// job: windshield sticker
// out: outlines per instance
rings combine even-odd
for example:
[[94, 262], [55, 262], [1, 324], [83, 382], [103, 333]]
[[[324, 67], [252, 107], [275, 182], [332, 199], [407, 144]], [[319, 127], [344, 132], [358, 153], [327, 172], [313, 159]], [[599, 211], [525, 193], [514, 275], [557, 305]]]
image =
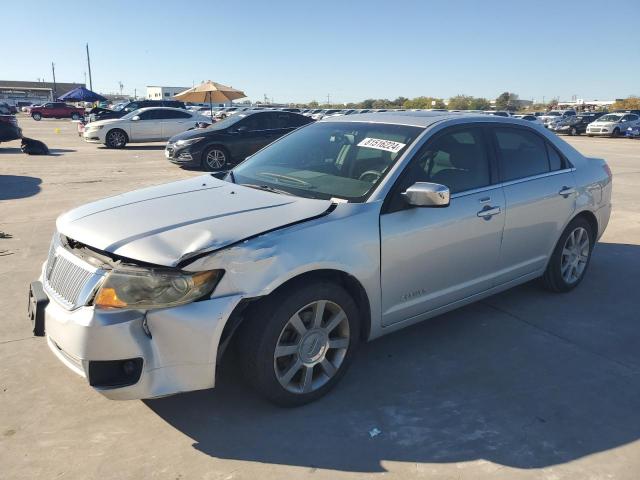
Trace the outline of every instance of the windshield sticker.
[[358, 146], [377, 149], [386, 151], [396, 153], [406, 146], [406, 144], [389, 140], [387, 140], [372, 138], [367, 137], [358, 143]]

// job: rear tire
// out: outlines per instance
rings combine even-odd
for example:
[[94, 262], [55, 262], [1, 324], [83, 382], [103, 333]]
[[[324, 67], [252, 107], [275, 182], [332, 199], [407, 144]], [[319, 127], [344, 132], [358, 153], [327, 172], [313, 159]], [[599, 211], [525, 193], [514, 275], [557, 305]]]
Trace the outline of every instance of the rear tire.
[[589, 265], [594, 244], [596, 232], [593, 232], [590, 223], [583, 218], [579, 217], [571, 221], [560, 237], [547, 266], [545, 273], [541, 278], [543, 286], [547, 289], [554, 292], [568, 292], [580, 284], [584, 277]]
[[119, 149], [124, 148], [124, 147], [128, 141], [128, 137], [124, 131], [120, 129], [114, 129], [109, 131], [105, 137], [105, 144], [108, 148]]
[[36, 121], [40, 121], [42, 119], [42, 115], [39, 113], [34, 113], [33, 115], [32, 113], [32, 118]]
[[240, 360], [245, 378], [257, 392], [279, 406], [290, 407], [299, 406], [313, 401], [328, 393], [344, 374], [353, 357], [360, 339], [359, 314], [355, 303], [349, 294], [339, 285], [326, 281], [317, 281], [309, 283], [299, 283], [276, 293], [255, 305], [242, 325], [238, 344]]

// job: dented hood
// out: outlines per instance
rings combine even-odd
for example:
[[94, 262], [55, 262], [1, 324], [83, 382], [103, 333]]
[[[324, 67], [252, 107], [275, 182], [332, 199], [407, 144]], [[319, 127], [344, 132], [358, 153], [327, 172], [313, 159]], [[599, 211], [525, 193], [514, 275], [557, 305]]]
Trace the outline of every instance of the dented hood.
[[60, 216], [57, 221], [57, 230], [70, 238], [97, 249], [131, 259], [163, 266], [175, 266], [182, 261], [200, 253], [221, 248], [254, 235], [321, 215], [330, 208], [330, 201], [309, 199], [268, 192], [230, 183], [206, 175], [190, 179], [134, 191], [84, 205]]

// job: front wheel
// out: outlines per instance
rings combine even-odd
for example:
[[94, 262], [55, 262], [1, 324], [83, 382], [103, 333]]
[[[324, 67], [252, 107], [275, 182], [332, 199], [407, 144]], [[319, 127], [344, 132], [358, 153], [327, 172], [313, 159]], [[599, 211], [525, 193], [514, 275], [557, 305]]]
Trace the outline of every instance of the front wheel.
[[42, 115], [39, 113], [34, 113], [33, 115], [32, 113], [32, 118], [36, 121], [40, 121], [42, 119]]
[[109, 148], [119, 149], [124, 147], [128, 140], [127, 136], [125, 132], [119, 129], [115, 129], [108, 132], [105, 138], [105, 145]]
[[204, 151], [202, 158], [202, 166], [204, 170], [209, 171], [218, 171], [223, 169], [228, 165], [230, 160], [228, 152], [223, 148], [218, 146], [214, 146], [209, 148]]
[[81, 117], [80, 116], [78, 113], [73, 113], [71, 117], [72, 120], [80, 120]]
[[543, 285], [549, 290], [556, 292], [568, 292], [577, 286], [583, 279], [590, 261], [592, 251], [595, 241], [596, 232], [592, 231], [591, 225], [583, 218], [575, 218], [566, 228], [560, 238], [549, 261], [547, 268], [542, 278]]
[[611, 137], [615, 138], [619, 137], [620, 133], [620, 130], [617, 128], [615, 128], [612, 133], [611, 136]]
[[278, 292], [253, 309], [242, 328], [239, 345], [245, 378], [260, 393], [275, 404], [289, 407], [302, 405], [318, 399], [329, 391], [345, 373], [359, 342], [359, 317], [356, 304], [348, 293], [337, 284], [322, 281], [305, 284], [299, 284], [284, 291]]
[[572, 127], [570, 131], [570, 135], [574, 136], [579, 134], [576, 128], [574, 127]]

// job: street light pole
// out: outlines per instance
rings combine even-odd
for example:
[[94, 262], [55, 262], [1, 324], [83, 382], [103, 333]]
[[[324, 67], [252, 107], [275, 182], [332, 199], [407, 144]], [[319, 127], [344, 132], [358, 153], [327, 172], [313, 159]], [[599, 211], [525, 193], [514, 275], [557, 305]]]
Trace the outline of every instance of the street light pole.
[[89, 51], [88, 42], [86, 45], [87, 62], [88, 66], [89, 78], [90, 90], [93, 90], [92, 83], [92, 77], [90, 59]]
[[52, 101], [55, 101], [57, 97], [56, 79], [55, 76], [55, 65], [53, 61], [51, 64], [52, 70], [53, 82]]

